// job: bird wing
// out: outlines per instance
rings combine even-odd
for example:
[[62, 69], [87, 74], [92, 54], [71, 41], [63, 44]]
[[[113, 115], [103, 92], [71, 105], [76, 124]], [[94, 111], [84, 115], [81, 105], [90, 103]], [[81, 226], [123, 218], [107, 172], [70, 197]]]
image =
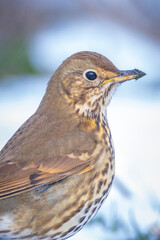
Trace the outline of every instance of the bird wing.
[[36, 149], [30, 153], [28, 151], [25, 155], [25, 151], [22, 155], [16, 153], [12, 155], [12, 150], [8, 156], [4, 157], [0, 159], [0, 199], [6, 198], [35, 188], [41, 186], [61, 180], [73, 174], [85, 172], [91, 169], [91, 163], [93, 151], [95, 150], [95, 143], [94, 139], [90, 137], [87, 133], [80, 131], [72, 131], [62, 136], [58, 139], [48, 141], [39, 146], [38, 150]]

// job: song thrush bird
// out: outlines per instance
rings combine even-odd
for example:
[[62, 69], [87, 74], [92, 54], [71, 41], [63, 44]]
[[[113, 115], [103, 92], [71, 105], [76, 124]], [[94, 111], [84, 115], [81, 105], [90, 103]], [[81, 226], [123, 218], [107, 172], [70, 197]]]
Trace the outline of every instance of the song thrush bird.
[[36, 111], [17, 131], [0, 152], [0, 237], [8, 239], [56, 239], [60, 240], [68, 238], [79, 231], [95, 214], [107, 196], [113, 180], [114, 174], [114, 152], [111, 135], [108, 123], [105, 109], [111, 99], [112, 94], [115, 88], [121, 83], [128, 80], [136, 78], [137, 79], [145, 75], [144, 73], [136, 69], [129, 71], [120, 71], [106, 58], [98, 53], [90, 52], [79, 52], [66, 59], [53, 75], [50, 80], [45, 95]]

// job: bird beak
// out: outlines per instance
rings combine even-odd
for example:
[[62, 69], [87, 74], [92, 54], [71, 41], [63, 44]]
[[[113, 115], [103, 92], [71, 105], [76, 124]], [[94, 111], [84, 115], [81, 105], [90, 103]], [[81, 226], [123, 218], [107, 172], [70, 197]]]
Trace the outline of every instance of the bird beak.
[[137, 69], [133, 69], [135, 70], [126, 70], [120, 71], [120, 75], [119, 76], [104, 80], [101, 84], [101, 86], [105, 84], [106, 83], [111, 82], [120, 83], [128, 80], [135, 79], [137, 80], [142, 77], [146, 75], [147, 74]]

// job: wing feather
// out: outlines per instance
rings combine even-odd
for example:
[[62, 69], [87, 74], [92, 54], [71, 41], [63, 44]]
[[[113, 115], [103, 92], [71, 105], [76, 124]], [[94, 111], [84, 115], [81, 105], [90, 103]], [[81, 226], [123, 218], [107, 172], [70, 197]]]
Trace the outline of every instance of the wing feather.
[[59, 181], [73, 174], [82, 173], [91, 170], [92, 155], [95, 149], [96, 143], [94, 139], [85, 132], [77, 129], [70, 131], [66, 128], [66, 132], [58, 135], [59, 128], [55, 128], [55, 126], [51, 125], [50, 130], [43, 128], [33, 128], [29, 131], [27, 127], [29, 125], [35, 124], [35, 121], [41, 121], [41, 119], [36, 116], [34, 116], [22, 126], [9, 141], [0, 153], [0, 199], [10, 197], [41, 186]]

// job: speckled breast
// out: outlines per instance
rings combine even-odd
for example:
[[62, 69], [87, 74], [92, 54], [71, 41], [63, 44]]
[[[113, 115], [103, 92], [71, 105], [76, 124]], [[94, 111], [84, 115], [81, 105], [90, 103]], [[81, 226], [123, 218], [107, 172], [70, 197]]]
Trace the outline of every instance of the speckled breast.
[[[96, 161], [93, 169], [81, 175], [80, 180], [77, 180], [77, 177], [73, 177], [71, 181], [73, 182], [77, 181], [75, 190], [75, 184], [72, 185], [73, 192], [77, 192], [76, 196], [70, 192], [70, 199], [68, 199], [68, 202], [71, 202], [72, 196], [74, 195], [74, 199], [71, 204], [68, 204], [66, 208], [71, 213], [66, 216], [68, 217], [61, 219], [61, 226], [56, 234], [56, 231], [52, 236], [54, 240], [63, 240], [73, 235], [83, 228], [84, 225], [93, 217], [94, 217], [100, 207], [108, 195], [111, 186], [113, 181], [114, 175], [114, 152], [111, 135], [108, 126], [107, 122], [105, 121], [100, 122], [98, 128], [98, 134], [102, 142], [97, 146], [97, 151], [98, 153]], [[65, 197], [68, 198], [68, 196]]]
[[[2, 215], [0, 219], [0, 227], [1, 235], [3, 239], [28, 239], [37, 240], [39, 235], [41, 239], [64, 240], [78, 232], [96, 213], [104, 201], [108, 194], [114, 177], [114, 153], [110, 131], [106, 122], [104, 120], [95, 124], [97, 124], [97, 135], [100, 140], [97, 145], [95, 150], [94, 163], [92, 169], [81, 174], [76, 174], [57, 183], [43, 188], [43, 187], [29, 192], [23, 193], [20, 198], [18, 195], [13, 198], [14, 204], [13, 209], [8, 209], [8, 215], [6, 209], [4, 209], [5, 215]], [[12, 201], [12, 197], [1, 201], [1, 205], [5, 201], [4, 206], [7, 206], [6, 200], [8, 202], [8, 207]]]

